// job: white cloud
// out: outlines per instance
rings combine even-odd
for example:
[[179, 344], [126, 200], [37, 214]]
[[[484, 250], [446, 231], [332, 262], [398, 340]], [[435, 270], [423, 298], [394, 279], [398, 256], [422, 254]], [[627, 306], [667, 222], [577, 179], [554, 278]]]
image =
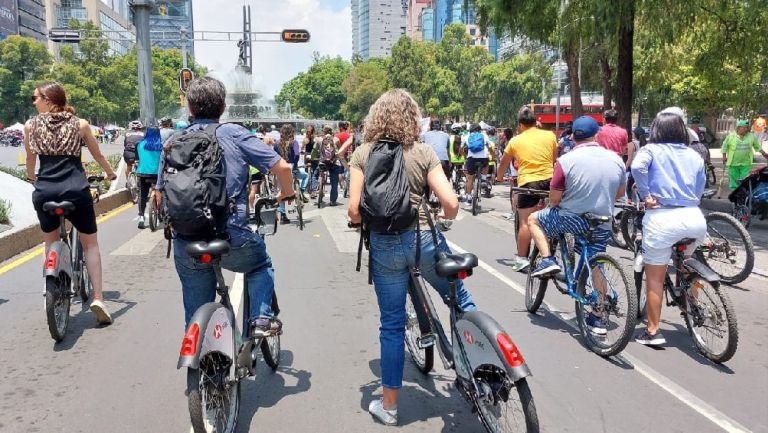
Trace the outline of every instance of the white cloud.
[[[284, 83], [300, 72], [307, 70], [312, 61], [312, 53], [317, 50], [321, 55], [340, 56], [347, 59], [351, 58], [351, 13], [349, 5], [340, 11], [333, 11], [328, 1], [312, 0], [248, 0], [243, 2], [235, 0], [193, 0], [194, 31], [242, 31], [242, 4], [251, 4], [252, 31], [279, 31], [289, 28], [307, 29], [311, 35], [310, 42], [303, 44], [288, 44], [279, 42], [253, 43], [253, 86], [267, 97], [271, 97], [279, 91]], [[224, 78], [234, 69], [237, 63], [238, 49], [235, 42], [213, 42], [195, 41], [195, 52], [197, 62], [207, 67], [215, 77]]]

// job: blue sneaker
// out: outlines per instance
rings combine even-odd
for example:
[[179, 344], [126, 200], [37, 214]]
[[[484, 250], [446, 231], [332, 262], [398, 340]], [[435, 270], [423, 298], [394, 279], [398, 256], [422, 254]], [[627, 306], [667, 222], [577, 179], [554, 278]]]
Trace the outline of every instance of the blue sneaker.
[[606, 335], [607, 331], [606, 327], [601, 318], [597, 316], [592, 313], [589, 313], [586, 319], [587, 326], [593, 334], [600, 335]]
[[538, 265], [531, 274], [531, 276], [536, 277], [558, 273], [562, 270], [561, 269], [555, 257], [552, 256], [542, 258]]

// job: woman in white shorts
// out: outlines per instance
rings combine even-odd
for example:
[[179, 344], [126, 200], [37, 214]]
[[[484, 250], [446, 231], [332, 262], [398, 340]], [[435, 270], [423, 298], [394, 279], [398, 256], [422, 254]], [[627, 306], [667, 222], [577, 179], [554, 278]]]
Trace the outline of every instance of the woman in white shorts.
[[643, 221], [643, 256], [647, 295], [646, 307], [647, 313], [647, 329], [635, 338], [638, 343], [655, 346], [667, 343], [659, 330], [663, 293], [663, 284], [673, 245], [684, 238], [694, 238], [696, 242], [688, 246], [687, 256], [691, 254], [696, 245], [702, 242], [706, 234], [706, 221], [698, 205], [704, 190], [706, 180], [703, 160], [695, 151], [688, 147], [688, 133], [682, 118], [675, 113], [658, 113], [652, 125], [648, 144], [638, 151], [631, 165], [631, 169], [640, 198], [645, 201], [646, 211]]

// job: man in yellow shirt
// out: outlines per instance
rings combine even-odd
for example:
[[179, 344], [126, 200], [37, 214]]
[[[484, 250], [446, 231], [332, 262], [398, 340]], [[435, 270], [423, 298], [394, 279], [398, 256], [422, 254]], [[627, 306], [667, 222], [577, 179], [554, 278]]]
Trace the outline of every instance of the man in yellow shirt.
[[[496, 181], [501, 183], [504, 174], [514, 158], [518, 163], [518, 187], [549, 191], [549, 184], [553, 174], [553, 168], [557, 153], [557, 139], [553, 132], [536, 127], [536, 118], [532, 109], [525, 105], [518, 111], [518, 121], [521, 132], [509, 141], [506, 147], [497, 171]], [[512, 266], [513, 270], [520, 271], [529, 266], [528, 257], [531, 238], [528, 226], [528, 217], [535, 211], [540, 200], [540, 196], [521, 194], [517, 199], [517, 216], [519, 223], [519, 230], [517, 238], [517, 255]]]

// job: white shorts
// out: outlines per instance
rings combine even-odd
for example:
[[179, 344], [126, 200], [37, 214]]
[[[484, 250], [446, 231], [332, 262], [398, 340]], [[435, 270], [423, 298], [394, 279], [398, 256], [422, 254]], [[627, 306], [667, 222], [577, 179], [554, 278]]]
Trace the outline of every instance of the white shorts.
[[704, 241], [707, 230], [706, 221], [699, 207], [682, 207], [680, 208], [671, 208], [647, 210], [643, 219], [643, 243], [642, 247], [644, 263], [650, 265], [667, 265], [671, 257], [671, 249], [674, 244], [685, 238], [692, 238], [697, 241], [687, 247], [686, 255], [690, 255], [696, 247]]

